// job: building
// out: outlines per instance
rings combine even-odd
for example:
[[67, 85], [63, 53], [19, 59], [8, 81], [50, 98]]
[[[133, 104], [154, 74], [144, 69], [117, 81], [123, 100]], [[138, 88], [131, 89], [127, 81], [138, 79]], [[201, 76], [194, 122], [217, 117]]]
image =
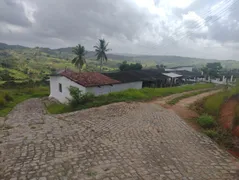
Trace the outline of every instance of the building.
[[142, 83], [142, 87], [166, 87], [178, 85], [180, 84], [180, 78], [183, 76], [175, 73], [167, 73], [163, 71], [159, 70], [151, 69], [147, 69], [149, 70], [137, 70], [123, 71], [111, 73], [105, 73], [103, 74], [113, 79], [117, 80], [121, 82], [128, 82], [126, 83], [132, 82], [136, 82], [141, 81]]
[[98, 95], [109, 94], [107, 93], [126, 90], [132, 88], [137, 89], [141, 89], [142, 87], [142, 81], [128, 82], [121, 82], [99, 73], [95, 72], [85, 72], [77, 73], [69, 70], [65, 70], [53, 75], [50, 76], [50, 97], [52, 97], [63, 103], [64, 103], [68, 102], [71, 97], [70, 95], [69, 88], [71, 86], [79, 88], [82, 92], [82, 93], [86, 93], [88, 92], [93, 94], [97, 96]]
[[178, 67], [167, 68], [164, 70], [170, 72], [183, 71], [187, 71], [192, 72], [193, 70], [193, 66], [176, 66]]

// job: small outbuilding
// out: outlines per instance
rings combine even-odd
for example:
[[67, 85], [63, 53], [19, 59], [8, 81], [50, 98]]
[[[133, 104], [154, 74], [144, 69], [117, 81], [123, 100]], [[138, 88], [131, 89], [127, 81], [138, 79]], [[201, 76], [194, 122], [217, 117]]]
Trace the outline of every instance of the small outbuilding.
[[97, 72], [81, 72], [79, 73], [68, 70], [65, 70], [50, 76], [50, 97], [52, 97], [63, 103], [64, 103], [68, 102], [71, 97], [70, 95], [69, 88], [70, 86], [76, 87], [80, 89], [82, 93], [86, 93], [88, 92], [93, 94], [97, 96], [100, 95], [107, 94], [111, 92], [114, 92], [126, 90], [132, 88], [137, 89], [141, 89], [142, 87], [142, 81], [128, 82], [122, 82]]

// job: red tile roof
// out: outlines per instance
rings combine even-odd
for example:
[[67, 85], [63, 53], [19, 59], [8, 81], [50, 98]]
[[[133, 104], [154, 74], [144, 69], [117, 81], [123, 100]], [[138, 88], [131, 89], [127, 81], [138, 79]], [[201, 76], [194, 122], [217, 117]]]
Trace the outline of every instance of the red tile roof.
[[115, 80], [100, 73], [94, 72], [82, 72], [78, 73], [68, 70], [66, 70], [59, 73], [59, 74], [75, 82], [76, 83], [81, 85], [85, 87], [101, 86], [104, 85], [117, 84], [121, 82], [116, 80]]

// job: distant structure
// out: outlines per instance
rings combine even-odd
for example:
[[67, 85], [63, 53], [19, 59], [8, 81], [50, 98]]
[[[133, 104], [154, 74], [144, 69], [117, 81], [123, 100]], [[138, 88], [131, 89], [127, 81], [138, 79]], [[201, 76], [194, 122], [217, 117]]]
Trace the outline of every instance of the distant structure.
[[193, 70], [193, 66], [176, 66], [178, 67], [167, 68], [164, 70], [170, 72], [183, 71], [187, 71], [192, 72]]

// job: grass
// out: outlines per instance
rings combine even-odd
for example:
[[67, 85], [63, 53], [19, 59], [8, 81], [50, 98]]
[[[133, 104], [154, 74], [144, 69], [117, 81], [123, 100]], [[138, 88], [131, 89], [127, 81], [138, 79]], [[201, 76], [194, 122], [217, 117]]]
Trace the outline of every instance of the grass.
[[222, 129], [220, 127], [216, 127], [218, 128], [210, 129], [203, 130], [203, 133], [207, 135], [209, 137], [215, 141], [220, 145], [226, 148], [230, 148], [229, 149], [233, 147], [233, 141], [232, 136], [230, 132]]
[[212, 128], [216, 126], [216, 122], [213, 117], [206, 114], [205, 114], [201, 115], [201, 116], [197, 118], [197, 123], [203, 128], [208, 129]]
[[[221, 107], [226, 100], [232, 96], [239, 93], [239, 85], [236, 85], [236, 86], [230, 89], [225, 89], [225, 90], [205, 98], [199, 101], [194, 105], [193, 109], [197, 111], [200, 114], [209, 114], [207, 115], [203, 115], [199, 117], [196, 121], [202, 128], [202, 132], [217, 142], [218, 144], [230, 149], [234, 147], [233, 142], [232, 137], [233, 139], [232, 133], [228, 130], [222, 129], [224, 128], [219, 125], [221, 124], [216, 122], [219, 117]], [[237, 106], [235, 110], [236, 112], [234, 121], [234, 125], [238, 125], [239, 121], [239, 106]]]
[[228, 90], [224, 90], [224, 91], [217, 93], [204, 99], [203, 105], [203, 109], [205, 113], [209, 114], [216, 117], [219, 115], [220, 109], [223, 103], [229, 98], [233, 95], [239, 93], [239, 86], [237, 86]]
[[199, 91], [186, 94], [183, 95], [175, 98], [171, 100], [168, 102], [167, 103], [167, 104], [174, 105], [180, 101], [181, 100], [189, 97], [196, 96], [196, 95], [211, 91], [213, 89], [205, 89], [207, 90], [203, 90]]
[[[4, 117], [5, 116], [19, 103], [30, 98], [34, 98], [48, 96], [49, 94], [49, 88], [44, 86], [39, 86], [41, 87], [28, 88], [10, 89], [8, 89], [0, 90], [0, 102], [3, 98], [5, 102], [0, 105], [0, 117]], [[7, 94], [8, 97], [8, 101], [5, 96]]]
[[180, 93], [193, 90], [200, 89], [210, 88], [213, 87], [213, 84], [195, 84], [193, 85], [188, 85], [176, 87], [160, 88], [145, 88], [138, 90], [134, 89], [130, 89], [125, 91], [117, 92], [115, 92], [105, 95], [98, 96], [94, 98], [94, 101], [89, 101], [83, 104], [79, 104], [78, 106], [74, 107], [68, 106], [70, 105], [56, 104], [52, 104], [47, 107], [48, 111], [53, 114], [56, 114], [68, 112], [94, 107], [98, 107], [99, 106], [117, 102], [141, 101], [150, 100], [157, 97], [161, 97], [166, 96], [177, 93]]

